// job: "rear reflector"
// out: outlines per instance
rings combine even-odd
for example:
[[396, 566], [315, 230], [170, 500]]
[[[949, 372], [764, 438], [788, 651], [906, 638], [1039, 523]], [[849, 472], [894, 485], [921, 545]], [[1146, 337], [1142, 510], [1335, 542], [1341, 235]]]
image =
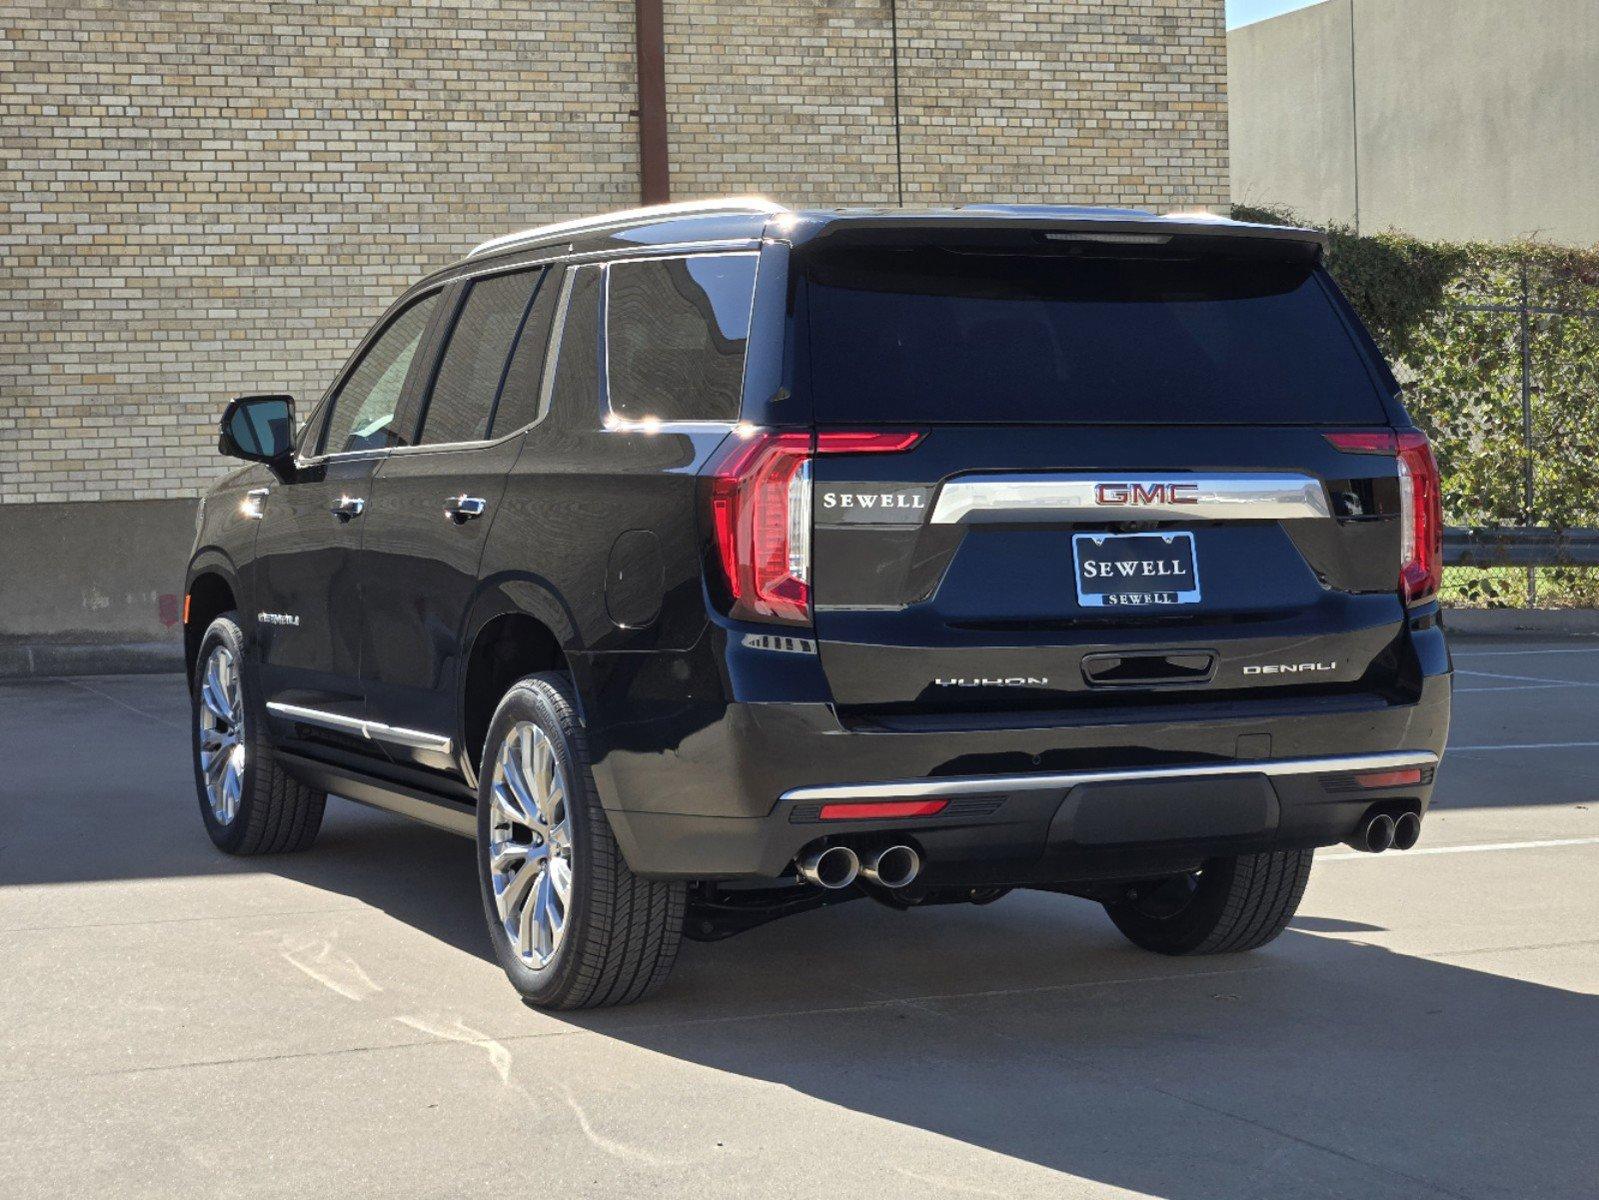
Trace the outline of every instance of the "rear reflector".
[[1418, 768], [1406, 768], [1398, 770], [1357, 774], [1354, 778], [1360, 787], [1367, 789], [1377, 789], [1398, 787], [1419, 784], [1422, 779], [1422, 770]]
[[923, 817], [936, 815], [944, 810], [950, 802], [946, 799], [930, 800], [846, 803], [823, 804], [819, 815], [821, 820], [849, 820]]

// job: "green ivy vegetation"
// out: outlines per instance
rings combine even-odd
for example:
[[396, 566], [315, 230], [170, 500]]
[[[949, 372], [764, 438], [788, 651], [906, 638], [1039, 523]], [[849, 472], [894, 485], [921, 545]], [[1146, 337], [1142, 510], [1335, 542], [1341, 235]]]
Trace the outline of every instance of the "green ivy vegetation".
[[[1369, 326], [1403, 386], [1406, 409], [1432, 439], [1442, 475], [1446, 523], [1461, 526], [1599, 527], [1599, 250], [1560, 248], [1530, 241], [1506, 244], [1424, 242], [1395, 232], [1360, 236], [1347, 227], [1329, 226], [1328, 268]], [[1452, 600], [1477, 604], [1525, 603], [1525, 571], [1450, 571]], [[1539, 603], [1599, 603], [1599, 573], [1584, 569], [1539, 569]], [[1529, 457], [1522, 409], [1524, 310], [1527, 360], [1532, 390], [1533, 505], [1526, 505], [1524, 474]], [[1233, 216], [1251, 222], [1300, 224], [1291, 213], [1238, 206]]]

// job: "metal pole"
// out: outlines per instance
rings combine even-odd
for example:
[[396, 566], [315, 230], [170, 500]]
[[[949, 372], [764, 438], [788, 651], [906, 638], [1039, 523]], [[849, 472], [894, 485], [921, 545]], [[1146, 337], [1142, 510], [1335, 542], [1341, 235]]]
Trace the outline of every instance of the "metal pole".
[[663, 0], [636, 0], [635, 9], [636, 58], [639, 132], [639, 186], [641, 203], [651, 204], [668, 202], [670, 190], [665, 78]]
[[[1523, 525], [1529, 528], [1535, 526], [1532, 393], [1530, 327], [1530, 291], [1527, 263], [1521, 264], [1520, 348], [1521, 366], [1521, 394], [1524, 442], [1523, 447], [1523, 504], [1524, 508]], [[1537, 584], [1536, 567], [1527, 567], [1528, 607], [1535, 607], [1537, 599]]]

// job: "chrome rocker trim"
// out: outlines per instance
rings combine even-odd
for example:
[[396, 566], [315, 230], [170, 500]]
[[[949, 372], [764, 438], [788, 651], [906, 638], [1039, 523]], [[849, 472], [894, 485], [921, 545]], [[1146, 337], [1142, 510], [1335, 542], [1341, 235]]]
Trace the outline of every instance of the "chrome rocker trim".
[[[1172, 519], [1201, 520], [1273, 520], [1331, 518], [1331, 510], [1322, 481], [1300, 473], [1276, 473], [1080, 475], [1052, 474], [980, 474], [956, 477], [943, 484], [929, 520], [934, 524], [951, 524]], [[1191, 499], [1175, 504], [1166, 499], [1124, 504], [1098, 502], [1099, 488], [1112, 485], [1155, 487], [1175, 483], [1183, 485]]]
[[449, 754], [453, 745], [452, 739], [428, 732], [392, 726], [377, 722], [335, 714], [312, 708], [270, 700], [266, 706], [269, 712], [303, 723], [319, 726], [341, 732], [358, 734], [370, 740], [377, 740], [441, 754]]
[[1124, 769], [1047, 774], [968, 776], [851, 784], [807, 786], [785, 792], [780, 800], [805, 803], [925, 797], [939, 798], [1066, 789], [1080, 784], [1110, 782], [1134, 782], [1263, 774], [1270, 777], [1437, 766], [1439, 756], [1429, 751], [1397, 751], [1359, 755], [1316, 758], [1265, 760], [1152, 768]]

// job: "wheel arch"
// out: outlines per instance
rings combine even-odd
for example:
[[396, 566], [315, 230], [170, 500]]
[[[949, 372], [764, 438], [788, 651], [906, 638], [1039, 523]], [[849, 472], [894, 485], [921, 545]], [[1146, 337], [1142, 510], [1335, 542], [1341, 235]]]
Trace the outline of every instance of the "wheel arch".
[[206, 630], [215, 618], [225, 612], [238, 610], [243, 594], [237, 577], [230, 564], [220, 553], [199, 555], [191, 565], [186, 583], [183, 615], [185, 670], [191, 684], [196, 659]]

